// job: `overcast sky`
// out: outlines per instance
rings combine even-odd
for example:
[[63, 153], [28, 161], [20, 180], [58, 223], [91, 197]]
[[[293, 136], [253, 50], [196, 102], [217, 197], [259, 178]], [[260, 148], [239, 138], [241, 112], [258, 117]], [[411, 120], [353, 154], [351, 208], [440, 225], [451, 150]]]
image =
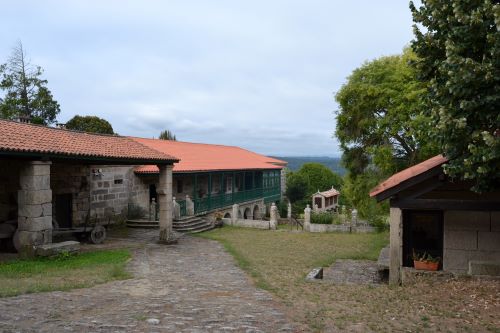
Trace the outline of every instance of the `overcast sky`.
[[271, 0], [223, 1], [219, 0], [139, 1], [27, 1], [3, 1], [0, 12], [0, 63], [5, 62], [17, 40], [21, 40], [33, 64], [43, 66], [50, 90], [61, 105], [60, 122], [65, 122], [75, 115], [97, 115], [111, 122], [115, 131], [122, 135], [157, 137], [161, 130], [170, 129], [183, 141], [236, 145], [261, 153], [283, 156], [296, 155], [339, 156], [338, 142], [333, 138], [336, 105], [334, 95], [352, 71], [366, 60], [398, 53], [412, 40], [411, 15], [406, 0], [354, 1], [328, 0]]

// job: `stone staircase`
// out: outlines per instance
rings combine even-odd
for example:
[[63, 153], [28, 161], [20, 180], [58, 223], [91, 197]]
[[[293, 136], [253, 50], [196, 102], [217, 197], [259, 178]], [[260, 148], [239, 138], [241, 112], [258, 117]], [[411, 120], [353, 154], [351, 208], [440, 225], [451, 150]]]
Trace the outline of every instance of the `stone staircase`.
[[[173, 229], [178, 232], [187, 233], [196, 233], [205, 231], [213, 229], [213, 225], [203, 217], [194, 216], [190, 217], [186, 217], [179, 220], [173, 220]], [[132, 220], [127, 220], [127, 227], [134, 228], [159, 228], [159, 221]]]
[[197, 233], [213, 229], [215, 227], [203, 217], [199, 216], [193, 216], [191, 217], [183, 218], [179, 220], [173, 220], [173, 229], [178, 232], [187, 233]]

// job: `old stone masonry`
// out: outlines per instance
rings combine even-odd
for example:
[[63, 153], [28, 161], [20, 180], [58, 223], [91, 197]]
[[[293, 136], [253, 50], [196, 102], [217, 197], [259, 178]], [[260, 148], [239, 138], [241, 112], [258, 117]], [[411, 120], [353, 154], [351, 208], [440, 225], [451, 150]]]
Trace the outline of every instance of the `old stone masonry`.
[[[136, 278], [113, 282], [91, 288], [74, 290], [69, 292], [55, 292], [32, 294], [0, 299], [0, 332], [267, 332], [293, 331], [294, 330], [268, 292], [258, 289], [251, 284], [244, 272], [235, 265], [231, 256], [224, 251], [221, 245], [213, 241], [186, 236], [181, 238], [177, 245], [164, 246], [150, 243], [136, 250], [130, 268]], [[152, 237], [158, 236], [156, 230]]]

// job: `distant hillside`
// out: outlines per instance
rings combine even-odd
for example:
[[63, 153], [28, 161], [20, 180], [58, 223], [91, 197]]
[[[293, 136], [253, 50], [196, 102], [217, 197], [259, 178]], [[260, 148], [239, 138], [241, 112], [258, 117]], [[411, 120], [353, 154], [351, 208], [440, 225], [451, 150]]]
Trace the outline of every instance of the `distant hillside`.
[[334, 172], [342, 176], [346, 173], [345, 169], [340, 164], [341, 159], [336, 157], [296, 157], [292, 156], [288, 157], [282, 157], [276, 156], [274, 157], [288, 162], [288, 168], [294, 171], [298, 170], [304, 163], [308, 163], [312, 162], [324, 164]]

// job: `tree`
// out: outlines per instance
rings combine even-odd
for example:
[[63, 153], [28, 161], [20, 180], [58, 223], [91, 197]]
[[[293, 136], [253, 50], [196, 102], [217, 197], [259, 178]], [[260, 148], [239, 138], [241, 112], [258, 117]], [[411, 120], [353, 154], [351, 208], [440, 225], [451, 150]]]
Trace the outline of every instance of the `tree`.
[[169, 130], [165, 130], [160, 133], [159, 139], [164, 140], [168, 140], [177, 141], [176, 138], [176, 136]]
[[336, 99], [339, 104], [337, 115], [336, 135], [343, 151], [343, 163], [352, 176], [361, 174], [369, 168], [376, 167], [380, 172], [382, 177], [393, 173], [416, 163], [435, 153], [435, 147], [426, 138], [428, 119], [420, 114], [423, 108], [422, 98], [426, 88], [426, 83], [417, 80], [416, 71], [409, 65], [409, 61], [417, 59], [410, 49], [405, 49], [403, 55], [387, 56], [366, 63], [352, 73], [336, 95]]
[[40, 78], [43, 73], [42, 67], [36, 66], [32, 66], [27, 58], [26, 54], [20, 41], [14, 49], [6, 64], [0, 65], [0, 89], [5, 91], [5, 95], [0, 102], [0, 118], [13, 119], [21, 116], [30, 117], [32, 122], [47, 125], [55, 122], [57, 114], [60, 112], [60, 107], [57, 101], [54, 100], [50, 90], [46, 87], [47, 81]]
[[306, 196], [307, 192], [307, 180], [303, 176], [296, 173], [291, 172], [287, 175], [286, 190], [285, 195], [291, 203], [295, 203], [295, 202], [303, 200]]
[[431, 82], [425, 98], [429, 112], [425, 113], [433, 119], [429, 134], [438, 143], [440, 148], [450, 160], [445, 167], [445, 172], [452, 177], [459, 177], [473, 182], [473, 190], [482, 191], [500, 186], [500, 23], [500, 6], [497, 1], [483, 0], [422, 0], [422, 5], [417, 9], [411, 1], [410, 6], [413, 16], [415, 38], [412, 43], [413, 50], [419, 57], [415, 63], [421, 80]]
[[330, 189], [332, 186], [337, 189], [340, 189], [342, 182], [342, 178], [336, 174], [323, 164], [319, 163], [305, 163], [296, 173], [300, 176], [306, 181], [307, 187], [306, 195], [309, 196], [318, 191], [324, 191]]
[[81, 131], [95, 133], [110, 134], [114, 134], [112, 126], [107, 120], [100, 118], [96, 116], [82, 116], [76, 115], [65, 124], [66, 128], [68, 129]]

